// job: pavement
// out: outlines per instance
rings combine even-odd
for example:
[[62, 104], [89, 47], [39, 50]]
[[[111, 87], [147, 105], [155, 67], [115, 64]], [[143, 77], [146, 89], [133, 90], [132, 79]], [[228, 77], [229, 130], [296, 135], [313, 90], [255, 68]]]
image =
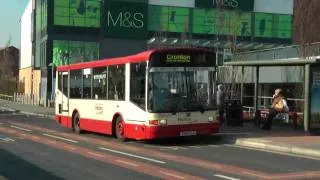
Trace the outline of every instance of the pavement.
[[[219, 134], [216, 135], [221, 136], [224, 142], [243, 147], [266, 151], [289, 154], [290, 155], [297, 155], [309, 157], [320, 157], [320, 136], [310, 136], [309, 133], [304, 132], [302, 129], [294, 129], [288, 126], [280, 126], [274, 125], [270, 131], [263, 131], [257, 128], [251, 123], [244, 123], [242, 127], [232, 127], [223, 125]], [[0, 106], [3, 111], [17, 112], [22, 114], [38, 116], [47, 118], [52, 119], [54, 118], [54, 108], [41, 107], [21, 104], [16, 103], [9, 101], [4, 100], [0, 100]]]

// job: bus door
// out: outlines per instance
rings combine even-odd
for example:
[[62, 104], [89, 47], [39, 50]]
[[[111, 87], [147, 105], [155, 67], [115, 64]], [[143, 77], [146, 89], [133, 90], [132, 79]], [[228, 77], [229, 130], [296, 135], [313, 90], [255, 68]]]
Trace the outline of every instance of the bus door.
[[68, 80], [69, 73], [67, 72], [63, 72], [62, 75], [62, 94], [61, 99], [62, 97], [61, 104], [61, 110], [62, 112], [61, 111], [62, 116], [67, 116], [68, 118], [69, 114], [69, 78]]

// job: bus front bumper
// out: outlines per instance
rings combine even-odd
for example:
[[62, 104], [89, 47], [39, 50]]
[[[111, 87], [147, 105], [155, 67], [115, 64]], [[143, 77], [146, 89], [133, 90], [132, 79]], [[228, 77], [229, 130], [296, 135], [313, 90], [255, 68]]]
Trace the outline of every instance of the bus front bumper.
[[220, 128], [220, 124], [218, 123], [204, 123], [200, 124], [195, 124], [179, 125], [159, 126], [147, 126], [146, 129], [145, 139], [154, 139], [161, 138], [178, 137], [186, 136], [203, 135], [208, 135], [216, 133], [218, 133]]

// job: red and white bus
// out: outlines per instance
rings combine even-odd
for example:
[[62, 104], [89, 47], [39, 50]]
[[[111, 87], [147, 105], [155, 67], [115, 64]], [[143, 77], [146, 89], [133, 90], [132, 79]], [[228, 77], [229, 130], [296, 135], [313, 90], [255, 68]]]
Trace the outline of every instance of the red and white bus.
[[77, 133], [88, 131], [112, 135], [120, 139], [135, 139], [139, 140], [196, 135], [207, 135], [218, 132], [220, 127], [219, 114], [216, 105], [215, 88], [216, 90], [215, 74], [216, 68], [215, 53], [203, 49], [187, 48], [170, 48], [172, 49], [151, 50], [129, 56], [106, 59], [57, 67], [55, 98], [55, 121], [65, 127], [71, 128]]

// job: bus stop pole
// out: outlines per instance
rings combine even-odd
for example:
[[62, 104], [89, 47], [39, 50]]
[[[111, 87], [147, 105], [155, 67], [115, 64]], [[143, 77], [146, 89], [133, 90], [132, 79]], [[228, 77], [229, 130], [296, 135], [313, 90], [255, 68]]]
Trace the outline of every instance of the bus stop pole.
[[304, 87], [304, 128], [305, 132], [308, 132], [309, 130], [309, 117], [310, 100], [310, 82], [310, 64], [306, 64], [304, 70], [305, 74]]
[[260, 127], [260, 120], [259, 116], [261, 116], [257, 113], [259, 113], [258, 110], [258, 93], [259, 77], [259, 66], [256, 66], [255, 73], [255, 75], [256, 79], [255, 77], [254, 93], [254, 100], [255, 114], [255, 118], [257, 122], [256, 123], [257, 126]]

